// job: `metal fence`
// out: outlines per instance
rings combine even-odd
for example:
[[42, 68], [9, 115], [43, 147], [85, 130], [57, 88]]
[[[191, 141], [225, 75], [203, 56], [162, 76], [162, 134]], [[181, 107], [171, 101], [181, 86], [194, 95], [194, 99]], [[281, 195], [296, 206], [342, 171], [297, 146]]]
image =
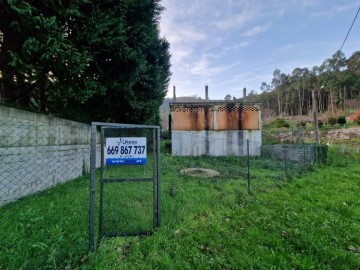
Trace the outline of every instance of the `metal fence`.
[[[64, 124], [44, 123], [36, 123], [28, 121], [0, 121], [0, 206], [23, 197], [30, 195], [88, 173], [90, 168], [90, 126], [73, 122]], [[261, 133], [251, 132], [229, 132], [225, 133], [217, 132], [211, 134], [204, 132], [188, 132], [173, 134], [172, 147], [173, 154], [186, 157], [193, 156], [209, 156], [213, 158], [220, 157], [216, 162], [215, 170], [220, 171], [223, 178], [245, 178], [246, 182], [250, 184], [249, 189], [264, 188], [269, 184], [273, 184], [302, 172], [318, 162], [326, 163], [326, 151], [324, 146], [319, 147], [309, 144], [293, 144], [261, 145]], [[208, 167], [195, 159], [185, 158], [184, 167]], [[97, 158], [97, 167], [100, 167], [100, 158]], [[264, 173], [265, 178], [260, 174], [262, 170], [268, 172]], [[98, 147], [96, 155], [100, 155], [100, 147]], [[258, 179], [268, 179], [266, 181]]]
[[[116, 236], [124, 236], [147, 235], [160, 225], [160, 200], [160, 126], [101, 123], [93, 122], [92, 126], [91, 149], [91, 171], [90, 194], [89, 244], [90, 250], [95, 250], [96, 235], [95, 231], [96, 219], [96, 198], [98, 197], [100, 202], [98, 219], [99, 227], [99, 233], [98, 238]], [[100, 175], [96, 175], [96, 159], [100, 159], [101, 163]], [[95, 153], [100, 146], [101, 152], [100, 156]], [[96, 193], [96, 184], [100, 182], [100, 188]], [[97, 135], [101, 129], [101, 137]]]
[[89, 172], [90, 158], [90, 126], [83, 124], [70, 122], [65, 125], [49, 123], [36, 123], [28, 121], [0, 121], [0, 206], [25, 196], [33, 194], [56, 185], [78, 177]]
[[[263, 190], [286, 183], [297, 175], [301, 174], [310, 169], [317, 164], [326, 164], [327, 160], [327, 145], [301, 144], [286, 144], [262, 145], [256, 140], [251, 140], [251, 136], [240, 136], [232, 134], [228, 136], [211, 137], [209, 144], [213, 147], [212, 151], [205, 150], [208, 146], [204, 145], [204, 135], [196, 136], [193, 134], [183, 134], [181, 139], [177, 138], [176, 146], [172, 145], [171, 149], [173, 156], [185, 157], [183, 160], [183, 168], [192, 168], [192, 172], [198, 170], [198, 176], [202, 176], [206, 177], [206, 170], [212, 170], [218, 173], [217, 179], [224, 180], [234, 180], [239, 182], [239, 187], [241, 187], [249, 192], [256, 190]], [[173, 180], [172, 185], [176, 186], [176, 180]], [[175, 144], [173, 139], [170, 144]]]

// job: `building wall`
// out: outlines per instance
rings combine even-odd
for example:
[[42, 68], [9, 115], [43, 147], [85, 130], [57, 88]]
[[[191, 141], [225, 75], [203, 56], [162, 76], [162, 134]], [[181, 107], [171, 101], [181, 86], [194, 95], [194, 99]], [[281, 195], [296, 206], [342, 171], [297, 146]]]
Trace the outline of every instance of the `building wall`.
[[247, 140], [249, 140], [249, 156], [259, 156], [261, 152], [261, 130], [243, 130], [241, 131], [172, 131], [172, 154], [176, 156], [199, 156], [203, 155], [212, 156], [247, 156]]
[[243, 104], [232, 102], [208, 102], [206, 103], [176, 103], [170, 104], [172, 120], [172, 154], [182, 156], [198, 156], [202, 155], [217, 156], [247, 156], [247, 141], [249, 141], [249, 153], [252, 157], [260, 155], [261, 140], [261, 117], [260, 104]]
[[260, 105], [244, 105], [236, 103], [227, 103], [223, 102], [219, 103], [210, 103], [180, 104], [171, 104], [172, 118], [172, 130], [194, 130], [198, 131], [205, 130], [256, 130], [261, 129], [261, 116]]

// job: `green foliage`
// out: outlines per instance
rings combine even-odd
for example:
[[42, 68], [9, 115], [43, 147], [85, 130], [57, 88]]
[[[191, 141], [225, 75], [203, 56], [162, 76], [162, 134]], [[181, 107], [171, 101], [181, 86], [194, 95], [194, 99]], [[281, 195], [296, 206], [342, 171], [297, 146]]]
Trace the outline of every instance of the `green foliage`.
[[354, 121], [357, 125], [360, 125], [360, 115], [357, 115]]
[[41, 111], [51, 112], [69, 118], [85, 121], [108, 121], [142, 123], [159, 123], [158, 109], [165, 95], [170, 75], [170, 62], [169, 45], [167, 41], [159, 37], [158, 22], [162, 9], [158, 0], [136, 1], [120, 1], [115, 0], [99, 1], [78, 0], [74, 1], [20, 1], [6, 0], [1, 3], [0, 29], [4, 34], [4, 61], [0, 61], [0, 69], [5, 74], [3, 84], [5, 88], [5, 97], [8, 102], [31, 107]]
[[326, 145], [314, 145], [316, 153], [316, 158], [318, 163], [321, 164], [326, 165], [328, 160], [328, 146]]
[[161, 139], [164, 140], [171, 140], [171, 130], [162, 130], [161, 133]]
[[345, 110], [347, 106], [354, 108], [360, 106], [359, 100], [360, 90], [360, 51], [355, 51], [350, 58], [346, 59], [345, 55], [341, 51], [337, 51], [329, 58], [325, 60], [317, 66], [309, 67], [295, 67], [290, 74], [283, 73], [277, 67], [273, 73], [273, 78], [270, 85], [263, 81], [260, 87], [261, 93], [249, 96], [249, 101], [254, 102], [259, 102], [263, 104], [262, 115], [264, 118], [278, 116], [309, 115], [313, 108], [313, 93], [316, 100], [317, 106], [319, 113], [323, 113], [329, 111], [333, 113], [338, 109]]
[[280, 128], [289, 128], [290, 126], [290, 124], [283, 118], [278, 118], [271, 123], [271, 124], [273, 127]]
[[304, 121], [299, 121], [296, 126], [298, 127], [305, 128], [306, 128], [306, 122]]
[[340, 116], [339, 118], [338, 116], [337, 122], [338, 124], [342, 125], [346, 124], [346, 120], [345, 116]]
[[329, 125], [333, 126], [338, 123], [336, 122], [338, 121], [336, 117], [329, 117], [327, 121]]

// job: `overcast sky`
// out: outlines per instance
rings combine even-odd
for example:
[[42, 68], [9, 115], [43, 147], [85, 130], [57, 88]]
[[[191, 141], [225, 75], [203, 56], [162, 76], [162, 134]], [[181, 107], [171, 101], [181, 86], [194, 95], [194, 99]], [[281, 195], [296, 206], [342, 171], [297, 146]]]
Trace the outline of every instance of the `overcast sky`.
[[[261, 82], [271, 83], [273, 71], [277, 68], [286, 73], [291, 73], [295, 67], [306, 67], [311, 68], [315, 65], [320, 65], [325, 59], [330, 58], [335, 51], [339, 50], [360, 5], [360, 0], [228, 0], [163, 0], [162, 4], [166, 9], [162, 14], [160, 22], [161, 36], [165, 37], [170, 43], [172, 77], [169, 87], [168, 96], [172, 97], [172, 89], [175, 84], [177, 96], [187, 96], [196, 95], [203, 98], [205, 85], [209, 85], [209, 99], [223, 99], [228, 94], [237, 98], [242, 97], [242, 88], [259, 91]], [[359, 15], [342, 50], [348, 59], [354, 51], [360, 50], [360, 15]]]

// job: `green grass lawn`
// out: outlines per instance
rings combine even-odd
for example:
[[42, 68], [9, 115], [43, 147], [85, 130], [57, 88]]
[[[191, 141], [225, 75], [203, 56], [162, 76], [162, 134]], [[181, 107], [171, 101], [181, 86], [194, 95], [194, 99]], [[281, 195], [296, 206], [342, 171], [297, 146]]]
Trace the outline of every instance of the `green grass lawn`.
[[[100, 241], [96, 253], [88, 254], [88, 227], [89, 177], [83, 177], [34, 196], [25, 198], [0, 208], [0, 269], [360, 269], [360, 176], [359, 153], [341, 153], [335, 148], [330, 152], [329, 165], [302, 172], [301, 176], [293, 176], [289, 182], [284, 179], [281, 164], [257, 158], [251, 159], [251, 172], [252, 194], [247, 194], [246, 159], [201, 157], [197, 158], [173, 157], [167, 153], [162, 154], [162, 225], [150, 236], [105, 238]], [[151, 202], [146, 187], [122, 183], [109, 189], [108, 217], [129, 215], [128, 226], [139, 227], [151, 224]], [[199, 167], [219, 170], [221, 177], [213, 179], [199, 179], [181, 176], [179, 170], [187, 167]], [[116, 228], [124, 228], [125, 224], [117, 223]]]

